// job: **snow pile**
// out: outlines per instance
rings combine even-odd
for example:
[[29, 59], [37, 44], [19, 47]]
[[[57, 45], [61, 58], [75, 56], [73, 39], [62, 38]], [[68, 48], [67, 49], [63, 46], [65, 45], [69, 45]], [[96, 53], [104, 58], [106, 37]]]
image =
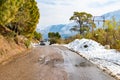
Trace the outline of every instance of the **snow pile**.
[[104, 49], [104, 46], [103, 46], [96, 42], [92, 40], [86, 39], [80, 39], [82, 40], [77, 39], [75, 40], [67, 45], [69, 46], [67, 47], [72, 48], [76, 50], [85, 51], [91, 51], [100, 49]]
[[31, 42], [30, 47], [35, 47], [39, 46], [39, 43], [35, 43]]
[[84, 57], [100, 67], [101, 68], [107, 70], [107, 72], [108, 72], [112, 75], [113, 75], [118, 78], [120, 78], [120, 52], [117, 51], [113, 49], [105, 49], [104, 46], [103, 46], [99, 43], [98, 43], [95, 41], [88, 39], [77, 39], [72, 42], [66, 45], [67, 48], [68, 46], [68, 48], [73, 50], [77, 52]]

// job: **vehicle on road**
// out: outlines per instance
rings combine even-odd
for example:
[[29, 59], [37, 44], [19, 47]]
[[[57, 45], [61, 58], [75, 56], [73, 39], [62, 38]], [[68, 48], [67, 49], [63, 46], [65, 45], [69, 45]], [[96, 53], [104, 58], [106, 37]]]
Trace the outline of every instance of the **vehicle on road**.
[[44, 41], [40, 41], [40, 45], [45, 45], [45, 42]]
[[50, 45], [50, 41], [46, 40], [42, 40], [41, 42], [40, 40], [40, 45]]

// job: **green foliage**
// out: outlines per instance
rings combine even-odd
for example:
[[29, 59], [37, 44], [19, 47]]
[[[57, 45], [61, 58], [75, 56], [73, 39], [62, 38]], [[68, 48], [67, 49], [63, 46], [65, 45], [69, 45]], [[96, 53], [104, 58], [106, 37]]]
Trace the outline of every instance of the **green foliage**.
[[22, 34], [23, 35], [29, 38], [30, 39], [34, 36], [34, 32], [36, 28], [37, 24], [39, 20], [39, 15], [40, 17], [38, 6], [37, 8], [37, 4], [35, 0], [0, 0], [0, 25], [1, 25], [8, 28], [13, 31], [18, 35]]
[[94, 33], [92, 37], [93, 37], [93, 39], [102, 44], [105, 45], [106, 41], [106, 34], [105, 30], [101, 29], [96, 29], [98, 30], [94, 31]]
[[64, 42], [66, 44], [70, 43], [71, 42], [76, 39], [80, 39], [84, 37], [83, 36], [79, 34], [77, 34], [77, 35], [69, 37], [70, 38], [64, 39], [63, 43]]
[[[92, 32], [90, 31], [84, 34], [84, 38], [85, 38], [90, 39], [92, 39], [102, 44], [103, 45], [110, 45], [110, 47], [115, 49], [120, 50], [120, 22], [116, 22], [114, 18], [112, 19], [104, 22], [106, 23], [103, 25], [105, 25], [104, 29], [100, 28], [95, 30], [95, 31]], [[79, 34], [76, 35], [64, 40], [65, 43], [68, 43], [72, 41], [77, 38], [78, 39], [79, 39], [83, 38], [80, 34], [78, 35]]]
[[50, 44], [54, 44], [58, 42], [57, 41], [55, 38], [52, 38], [48, 41], [50, 41]]
[[29, 48], [30, 44], [31, 44], [30, 40], [25, 40], [25, 42], [24, 43], [27, 48]]
[[38, 40], [39, 42], [42, 38], [42, 34], [35, 31], [34, 34], [34, 39]]
[[49, 39], [50, 38], [60, 39], [61, 37], [61, 36], [58, 32], [54, 33], [55, 32], [49, 32], [48, 35]]
[[120, 40], [116, 40], [114, 45], [111, 47], [114, 48], [120, 51]]
[[61, 36], [58, 32], [54, 33], [55, 32], [49, 32], [48, 34], [49, 40], [51, 44], [58, 43], [60, 43], [60, 41], [59, 41], [61, 37]]
[[[18, 23], [22, 23], [20, 22], [25, 23], [23, 25], [21, 24], [23, 26], [21, 26], [23, 30], [23, 34], [27, 36], [25, 37], [32, 38], [33, 35], [36, 28], [37, 24], [39, 20], [39, 10], [37, 6], [37, 2], [36, 4], [35, 0], [26, 0], [26, 2], [23, 7], [19, 10], [19, 14], [17, 15], [21, 15], [22, 18], [18, 20]], [[23, 14], [21, 14], [21, 12], [22, 10]]]
[[89, 34], [89, 38], [94, 40], [102, 44], [103, 45], [110, 45], [111, 48], [120, 49], [120, 34], [119, 36], [120, 32], [119, 26], [120, 28], [119, 22], [116, 22], [114, 18], [113, 19], [105, 22], [105, 29], [98, 29], [93, 32], [95, 33], [87, 33], [85, 37], [86, 37], [87, 39]]
[[92, 20], [92, 15], [88, 13], [84, 12], [74, 12], [73, 16], [71, 16], [70, 20], [74, 20], [77, 24], [78, 22], [78, 25], [73, 27], [74, 28], [69, 29], [74, 31], [78, 31], [81, 33], [79, 34], [83, 34], [85, 31], [89, 31], [90, 27], [93, 28], [94, 25], [95, 27], [95, 25]]
[[5, 25], [10, 22], [15, 18], [15, 15], [20, 7], [23, 5], [24, 1], [25, 0], [0, 0], [0, 24], [4, 26]]
[[[0, 0], [0, 34], [6, 37], [6, 39], [10, 41], [11, 43], [12, 39], [17, 44], [19, 44], [19, 41], [23, 42], [21, 43], [23, 44], [28, 48], [30, 44], [30, 39], [31, 41], [33, 37], [37, 39], [40, 39], [41, 38], [41, 34], [40, 34], [36, 32], [35, 31], [37, 24], [39, 20], [40, 14], [39, 15], [39, 10], [37, 6], [37, 4], [35, 0]], [[25, 38], [19, 38], [17, 37], [20, 36], [25, 36]], [[19, 39], [23, 39], [21, 40]]]
[[3, 36], [8, 37], [14, 38], [16, 35], [16, 33], [11, 31], [12, 32], [9, 32], [3, 35]]

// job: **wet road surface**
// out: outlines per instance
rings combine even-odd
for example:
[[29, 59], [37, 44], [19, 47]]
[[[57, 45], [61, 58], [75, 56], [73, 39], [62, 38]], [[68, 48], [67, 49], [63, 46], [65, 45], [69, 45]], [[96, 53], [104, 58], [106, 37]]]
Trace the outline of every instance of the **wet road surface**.
[[0, 80], [116, 80], [114, 79], [105, 73], [100, 70], [94, 65], [88, 61], [76, 54], [77, 53], [72, 52], [66, 48], [61, 46], [39, 46], [35, 48], [30, 52], [25, 54], [15, 59], [4, 65], [1, 64], [0, 67]]
[[68, 80], [115, 80], [115, 79], [111, 77], [107, 74], [98, 69], [97, 67], [87, 60], [83, 58], [77, 54], [73, 52], [72, 52], [69, 50], [63, 47], [58, 47], [60, 48], [57, 48], [63, 56], [64, 58], [64, 66], [66, 70], [66, 71], [68, 74]]

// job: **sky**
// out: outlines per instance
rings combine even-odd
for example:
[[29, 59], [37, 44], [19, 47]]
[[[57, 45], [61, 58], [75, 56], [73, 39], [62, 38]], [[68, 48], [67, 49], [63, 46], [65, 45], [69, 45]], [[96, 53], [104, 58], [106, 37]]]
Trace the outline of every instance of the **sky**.
[[99, 16], [108, 12], [115, 11], [115, 10], [119, 10], [120, 8], [120, 0], [36, 0], [40, 11], [40, 18], [39, 23], [37, 27], [42, 29], [43, 28], [44, 28], [51, 25], [63, 24], [67, 24], [71, 22], [69, 19], [73, 14], [75, 11], [82, 12], [86, 12], [92, 14], [94, 16]]

